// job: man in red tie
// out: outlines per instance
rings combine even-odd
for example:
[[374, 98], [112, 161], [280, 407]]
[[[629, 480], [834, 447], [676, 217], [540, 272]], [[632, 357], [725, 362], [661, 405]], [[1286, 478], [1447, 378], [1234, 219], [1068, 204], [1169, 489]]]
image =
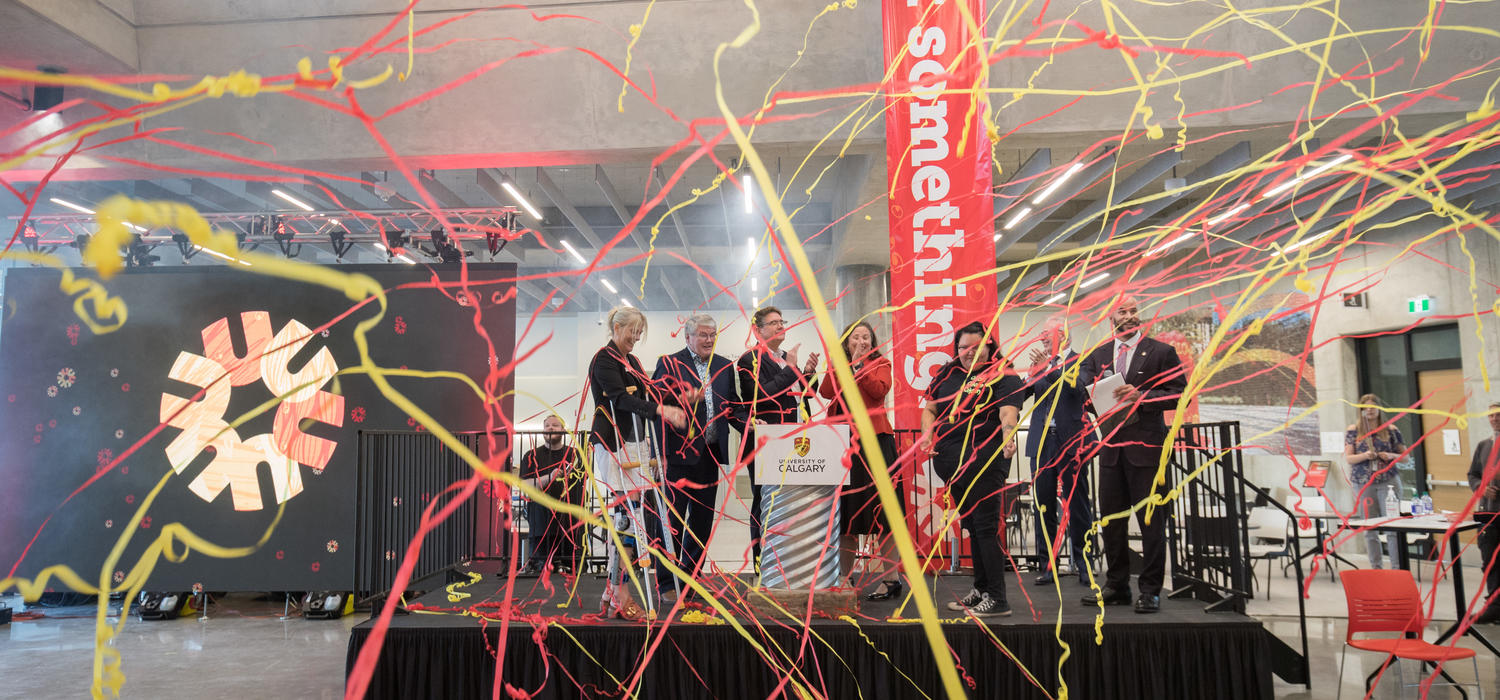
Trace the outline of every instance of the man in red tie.
[[[1085, 359], [1082, 375], [1103, 378], [1111, 374], [1121, 375], [1125, 384], [1115, 389], [1116, 409], [1100, 417], [1101, 434], [1099, 479], [1097, 484], [1100, 518], [1124, 512], [1160, 489], [1154, 483], [1162, 450], [1168, 431], [1162, 413], [1174, 408], [1186, 387], [1186, 376], [1174, 347], [1145, 335], [1135, 299], [1124, 294], [1109, 316], [1116, 332]], [[1144, 507], [1135, 514], [1141, 533], [1143, 566], [1138, 580], [1139, 596], [1133, 601], [1136, 613], [1158, 612], [1166, 562], [1165, 521], [1169, 510], [1158, 507], [1147, 522]], [[1107, 574], [1101, 593], [1083, 598], [1084, 605], [1126, 605], [1131, 603], [1129, 545], [1126, 519], [1116, 518], [1102, 528]]]

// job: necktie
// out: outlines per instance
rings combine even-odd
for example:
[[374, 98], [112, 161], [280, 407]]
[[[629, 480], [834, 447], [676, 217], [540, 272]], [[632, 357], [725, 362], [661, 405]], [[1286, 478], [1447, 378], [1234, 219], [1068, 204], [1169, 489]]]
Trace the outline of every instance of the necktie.
[[707, 420], [704, 433], [706, 442], [713, 444], [716, 440], [716, 425], [714, 419], [715, 414], [713, 403], [714, 399], [709, 370], [709, 363], [702, 361], [696, 357], [694, 359], [697, 372], [704, 391], [704, 397]]
[[1120, 341], [1118, 347], [1115, 365], [1116, 372], [1123, 376], [1127, 373], [1130, 361], [1132, 346], [1124, 341]]

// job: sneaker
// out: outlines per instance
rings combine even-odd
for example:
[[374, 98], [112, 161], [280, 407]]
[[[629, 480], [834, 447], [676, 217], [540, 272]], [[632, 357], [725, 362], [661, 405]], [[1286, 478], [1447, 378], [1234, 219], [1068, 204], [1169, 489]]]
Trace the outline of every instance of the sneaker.
[[962, 612], [973, 606], [978, 604], [982, 599], [983, 595], [975, 589], [971, 589], [964, 597], [957, 601], [947, 602], [947, 608], [951, 611]]
[[1012, 610], [1007, 602], [998, 600], [988, 595], [983, 595], [982, 599], [974, 605], [968, 608], [968, 614], [972, 617], [980, 618], [987, 617], [997, 617], [1008, 616], [1012, 614]]

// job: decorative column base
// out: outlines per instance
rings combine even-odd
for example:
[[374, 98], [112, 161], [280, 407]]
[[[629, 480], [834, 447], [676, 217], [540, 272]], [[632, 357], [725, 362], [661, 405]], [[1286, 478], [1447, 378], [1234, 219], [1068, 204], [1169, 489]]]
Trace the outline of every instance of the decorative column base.
[[761, 486], [764, 509], [760, 585], [750, 596], [751, 607], [761, 616], [789, 616], [800, 619], [806, 616], [810, 599], [815, 613], [832, 617], [858, 612], [858, 598], [854, 590], [841, 587], [838, 557], [841, 528], [837, 486], [811, 485]]

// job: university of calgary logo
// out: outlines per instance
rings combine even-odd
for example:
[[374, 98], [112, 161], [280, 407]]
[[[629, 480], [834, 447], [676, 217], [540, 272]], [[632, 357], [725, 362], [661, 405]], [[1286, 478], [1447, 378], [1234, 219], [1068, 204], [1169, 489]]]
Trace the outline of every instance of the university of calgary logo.
[[[167, 376], [203, 389], [200, 401], [163, 392], [160, 405], [160, 421], [181, 431], [164, 450], [174, 470], [180, 474], [201, 452], [213, 447], [212, 460], [188, 485], [190, 491], [210, 503], [227, 487], [231, 493], [234, 511], [259, 511], [264, 505], [257, 474], [259, 464], [268, 463], [278, 505], [302, 492], [301, 464], [320, 472], [327, 466], [337, 443], [302, 432], [304, 419], [342, 427], [344, 397], [320, 390], [339, 370], [328, 348], [322, 348], [295, 373], [288, 370], [292, 359], [307, 345], [313, 331], [293, 319], [272, 336], [269, 312], [248, 311], [240, 314], [247, 347], [242, 358], [232, 349], [228, 318], [222, 318], [201, 330], [205, 355], [180, 352]], [[233, 388], [258, 381], [281, 400], [274, 415], [273, 431], [243, 439], [224, 419]]]
[[799, 457], [806, 457], [811, 448], [811, 441], [809, 437], [803, 436], [794, 438], [794, 449]]

